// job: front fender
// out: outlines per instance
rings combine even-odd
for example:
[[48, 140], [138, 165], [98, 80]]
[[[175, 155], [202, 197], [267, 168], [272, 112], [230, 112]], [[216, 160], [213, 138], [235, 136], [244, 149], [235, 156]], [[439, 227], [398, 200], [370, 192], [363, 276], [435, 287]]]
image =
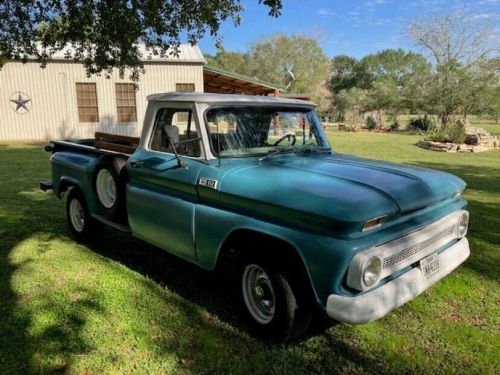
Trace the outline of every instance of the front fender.
[[227, 239], [234, 231], [243, 229], [261, 233], [285, 242], [291, 246], [302, 260], [317, 301], [320, 305], [325, 306], [327, 296], [333, 292], [340, 292], [342, 279], [348, 267], [353, 251], [348, 242], [330, 237], [309, 233], [288, 228], [246, 216], [212, 207], [199, 205], [196, 209], [195, 221], [196, 235], [196, 250], [199, 264], [202, 268], [213, 270], [216, 266], [219, 255]]

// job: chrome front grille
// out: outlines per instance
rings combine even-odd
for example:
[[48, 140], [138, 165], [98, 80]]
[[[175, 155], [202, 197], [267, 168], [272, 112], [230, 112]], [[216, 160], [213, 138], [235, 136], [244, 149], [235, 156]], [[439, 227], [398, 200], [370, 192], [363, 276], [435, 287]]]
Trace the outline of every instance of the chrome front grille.
[[442, 218], [424, 227], [392, 240], [367, 249], [356, 254], [350, 264], [347, 275], [347, 285], [357, 290], [365, 290], [370, 288], [365, 286], [363, 278], [365, 267], [373, 257], [379, 258], [381, 262], [381, 271], [379, 277], [379, 281], [417, 262], [458, 238], [458, 225], [461, 217], [465, 211], [463, 210], [457, 210]]
[[391, 268], [395, 266], [409, 258], [413, 257], [419, 253], [424, 253], [428, 249], [441, 242], [445, 238], [453, 234], [455, 229], [455, 225], [450, 225], [450, 226], [428, 238], [420, 242], [410, 246], [394, 254], [383, 259], [382, 269]]

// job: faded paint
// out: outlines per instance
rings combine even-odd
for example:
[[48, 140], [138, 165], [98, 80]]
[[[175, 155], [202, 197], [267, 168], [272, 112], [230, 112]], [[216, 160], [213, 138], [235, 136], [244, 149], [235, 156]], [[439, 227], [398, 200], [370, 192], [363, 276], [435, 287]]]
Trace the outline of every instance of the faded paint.
[[[137, 113], [137, 123], [117, 123], [115, 83], [131, 82], [126, 75], [123, 80], [115, 70], [109, 79], [104, 76], [87, 76], [82, 64], [66, 61], [53, 61], [43, 70], [38, 63], [31, 61], [25, 64], [18, 62], [7, 62], [0, 71], [0, 140], [40, 140], [78, 138], [92, 138], [96, 131], [109, 132], [122, 135], [139, 136], [141, 132], [143, 119], [147, 104], [146, 97], [152, 93], [175, 91], [176, 83], [194, 83], [196, 92], [203, 92], [203, 60], [186, 61], [173, 60], [161, 62], [157, 61], [144, 62], [146, 73], [141, 76], [136, 93]], [[79, 123], [78, 112], [76, 97], [76, 82], [96, 82], [99, 116], [99, 123]], [[29, 112], [21, 114], [14, 111], [16, 105], [10, 101], [13, 94], [19, 91], [31, 98]]]

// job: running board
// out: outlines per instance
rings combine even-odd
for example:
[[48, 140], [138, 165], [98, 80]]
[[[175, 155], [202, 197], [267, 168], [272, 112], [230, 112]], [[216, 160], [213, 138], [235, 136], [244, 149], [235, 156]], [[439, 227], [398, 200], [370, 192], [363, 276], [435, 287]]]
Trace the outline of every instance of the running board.
[[91, 214], [92, 217], [97, 220], [109, 226], [119, 230], [127, 233], [131, 233], [131, 230], [129, 226], [122, 225], [112, 221], [100, 215], [96, 214]]

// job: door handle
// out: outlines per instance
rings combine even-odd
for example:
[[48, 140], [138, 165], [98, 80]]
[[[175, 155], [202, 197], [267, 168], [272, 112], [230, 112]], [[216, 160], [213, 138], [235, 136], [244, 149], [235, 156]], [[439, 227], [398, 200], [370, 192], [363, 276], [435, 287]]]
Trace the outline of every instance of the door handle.
[[144, 163], [144, 161], [140, 160], [131, 160], [130, 163], [131, 167], [134, 168], [138, 168], [142, 167], [142, 166]]

